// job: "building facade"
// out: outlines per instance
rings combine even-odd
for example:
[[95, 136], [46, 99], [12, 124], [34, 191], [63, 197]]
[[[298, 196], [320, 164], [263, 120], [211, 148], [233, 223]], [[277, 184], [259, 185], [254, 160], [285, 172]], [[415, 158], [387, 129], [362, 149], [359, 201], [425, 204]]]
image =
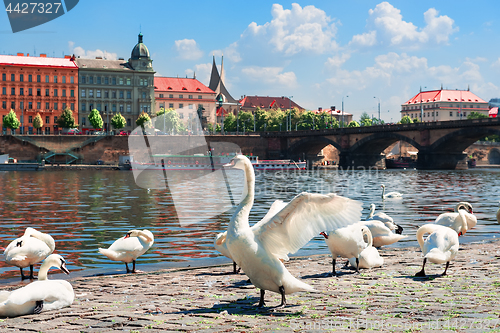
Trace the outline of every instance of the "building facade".
[[158, 112], [161, 108], [168, 109], [176, 109], [180, 117], [184, 122], [188, 119], [193, 119], [197, 114], [197, 110], [201, 107], [204, 109], [203, 116], [208, 123], [214, 124], [216, 120], [216, 106], [215, 101], [216, 93], [195, 78], [154, 77], [155, 108]]
[[123, 130], [132, 131], [136, 126], [135, 121], [142, 112], [150, 114], [154, 111], [154, 72], [149, 52], [143, 41], [143, 35], [139, 33], [139, 39], [131, 53], [131, 57], [127, 62], [122, 59], [116, 60], [109, 60], [100, 58], [92, 59], [78, 58], [74, 61], [78, 64], [80, 113], [78, 122], [83, 133], [94, 130], [88, 119], [91, 110], [96, 109], [100, 112], [103, 119], [103, 130], [112, 130], [111, 119], [115, 114], [119, 113], [126, 119], [126, 126]]
[[412, 119], [418, 118], [421, 122], [440, 121], [465, 120], [471, 112], [476, 112], [488, 115], [489, 110], [488, 103], [468, 90], [442, 90], [422, 91], [403, 104], [401, 106], [401, 117], [408, 116]]
[[17, 56], [0, 55], [0, 97], [1, 101], [0, 110], [3, 132], [6, 133], [6, 129], [3, 125], [3, 119], [12, 109], [21, 123], [20, 128], [15, 132], [23, 134], [33, 134], [35, 131], [33, 127], [33, 121], [36, 115], [40, 114], [44, 124], [38, 133], [57, 134], [59, 130], [57, 120], [64, 109], [68, 108], [73, 111], [73, 116], [78, 120], [78, 68], [73, 57], [67, 56], [63, 58], [51, 58], [42, 53], [38, 58], [18, 52]]
[[296, 108], [300, 110], [305, 110], [301, 106], [294, 102], [288, 97], [280, 96], [282, 97], [257, 96], [244, 96], [240, 101], [241, 107], [241, 111], [253, 112], [259, 107], [260, 109], [268, 111], [274, 108], [279, 108], [283, 110], [289, 109]]

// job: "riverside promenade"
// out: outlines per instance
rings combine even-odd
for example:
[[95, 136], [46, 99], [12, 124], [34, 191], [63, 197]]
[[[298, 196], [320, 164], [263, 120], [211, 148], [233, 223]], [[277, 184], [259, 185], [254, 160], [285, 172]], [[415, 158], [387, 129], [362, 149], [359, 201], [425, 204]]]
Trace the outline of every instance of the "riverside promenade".
[[[107, 332], [116, 331], [139, 332], [258, 332], [277, 331], [316, 332], [329, 331], [352, 332], [365, 330], [407, 332], [471, 332], [500, 331], [500, 241], [486, 243], [461, 245], [459, 253], [451, 263], [447, 276], [441, 277], [445, 265], [426, 264], [427, 278], [415, 278], [414, 274], [421, 269], [422, 255], [419, 248], [386, 248], [380, 251], [386, 262], [382, 268], [364, 270], [358, 275], [351, 269], [338, 267], [339, 277], [331, 277], [331, 255], [319, 255], [291, 259], [286, 265], [293, 275], [314, 286], [316, 292], [287, 295], [287, 306], [275, 312], [256, 308], [260, 292], [248, 282], [244, 274], [230, 274], [233, 265], [180, 269], [170, 269], [153, 272], [76, 278], [71, 280], [76, 296], [73, 305], [64, 309], [16, 318], [7, 318], [0, 321], [0, 332]], [[266, 292], [267, 307], [276, 306], [281, 301], [278, 294]], [[0, 288], [6, 290], [19, 287], [11, 285]]]

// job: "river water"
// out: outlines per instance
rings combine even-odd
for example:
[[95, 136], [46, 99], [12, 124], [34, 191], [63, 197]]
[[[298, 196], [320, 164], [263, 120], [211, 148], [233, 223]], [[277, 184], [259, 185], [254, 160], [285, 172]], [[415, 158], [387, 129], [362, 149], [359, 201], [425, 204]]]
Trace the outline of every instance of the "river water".
[[[23, 234], [25, 228], [29, 226], [52, 235], [56, 242], [56, 252], [66, 257], [70, 271], [83, 275], [124, 271], [124, 263], [111, 261], [97, 252], [99, 247], [107, 247], [131, 229], [149, 229], [155, 236], [155, 245], [137, 260], [137, 268], [155, 269], [173, 265], [201, 265], [208, 262], [221, 260], [220, 254], [213, 249], [213, 239], [217, 233], [225, 230], [233, 209], [229, 204], [227, 212], [220, 212], [216, 203], [230, 198], [235, 204], [241, 193], [242, 174], [228, 172], [225, 176], [234, 181], [229, 190], [221, 183], [221, 194], [205, 188], [196, 182], [172, 182], [170, 188], [147, 188], [137, 185], [131, 171], [80, 170], [76, 171], [45, 171], [39, 172], [0, 172], [0, 245], [4, 248], [13, 240]], [[278, 198], [287, 202], [302, 191], [322, 193], [334, 192], [363, 202], [363, 216], [367, 216], [370, 203], [377, 204], [377, 211], [383, 211], [393, 217], [409, 237], [393, 246], [417, 246], [415, 234], [420, 225], [434, 221], [439, 214], [452, 211], [458, 200], [471, 202], [479, 224], [460, 238], [460, 242], [477, 242], [490, 240], [500, 236], [500, 228], [495, 215], [498, 208], [500, 184], [500, 169], [475, 169], [462, 171], [428, 171], [406, 170], [358, 171], [313, 170], [290, 172], [262, 172], [256, 174], [256, 198], [250, 222], [256, 222], [264, 216], [271, 203]], [[322, 237], [316, 237], [298, 254], [305, 254], [328, 251]], [[0, 260], [0, 279], [19, 278], [19, 269]], [[405, 194], [402, 200], [381, 200], [381, 184], [385, 184], [388, 191], [397, 191]], [[176, 205], [183, 217], [179, 220]]]

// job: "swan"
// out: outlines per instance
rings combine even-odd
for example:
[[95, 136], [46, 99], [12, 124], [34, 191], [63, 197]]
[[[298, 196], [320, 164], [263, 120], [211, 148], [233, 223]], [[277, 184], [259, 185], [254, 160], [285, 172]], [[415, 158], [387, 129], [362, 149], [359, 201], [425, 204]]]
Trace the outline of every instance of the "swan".
[[[136, 273], [135, 266], [136, 259], [147, 251], [154, 243], [154, 236], [149, 230], [143, 229], [145, 230], [131, 230], [123, 237], [115, 241], [108, 249], [100, 248], [98, 249], [100, 253], [112, 260], [117, 261], [121, 261], [125, 263], [127, 271], [127, 273]], [[133, 266], [132, 270], [129, 270], [128, 263], [132, 262]]]
[[[336, 276], [337, 275], [335, 267], [337, 255], [345, 258], [352, 258], [357, 262], [359, 259], [359, 255], [367, 246], [367, 242], [365, 238], [371, 238], [370, 230], [365, 226], [358, 223], [351, 225], [328, 232], [328, 233], [323, 232], [319, 233], [325, 237], [325, 241], [332, 255], [332, 274]], [[359, 273], [358, 269], [355, 270]], [[370, 233], [369, 237], [368, 237], [368, 233]]]
[[233, 259], [249, 278], [252, 284], [260, 289], [260, 299], [258, 307], [265, 306], [264, 296], [266, 290], [281, 294], [281, 303], [277, 308], [283, 308], [286, 304], [286, 294], [302, 291], [315, 291], [311, 286], [295, 278], [279, 259], [288, 260], [288, 253], [294, 253], [322, 230], [333, 230], [359, 221], [361, 214], [361, 203], [353, 200], [332, 194], [325, 195], [321, 194], [301, 193], [291, 200], [287, 205], [265, 222], [251, 228], [249, 224], [249, 214], [254, 202], [255, 184], [255, 176], [253, 167], [249, 159], [242, 155], [236, 155], [226, 167], [244, 170], [245, 178], [245, 196], [233, 214], [228, 225], [226, 241], [228, 249]]
[[373, 246], [373, 238], [368, 228], [367, 239], [368, 243], [366, 248], [359, 254], [359, 260], [356, 258], [349, 258], [349, 262], [358, 272], [360, 268], [365, 268], [367, 269], [375, 267], [379, 267], [383, 266], [384, 260], [379, 254], [378, 250]]
[[[226, 243], [227, 231], [218, 234], [215, 239], [214, 244], [215, 249], [225, 256], [233, 261], [233, 273], [239, 273], [240, 269], [237, 269], [237, 266], [228, 250]], [[255, 224], [252, 228], [259, 228], [260, 225], [268, 221], [278, 212], [287, 205], [281, 200], [276, 200], [271, 206], [266, 214], [259, 222]], [[243, 193], [246, 194], [246, 192]]]
[[40, 268], [38, 276], [38, 280], [14, 291], [0, 291], [0, 317], [12, 317], [30, 314], [38, 314], [43, 311], [48, 311], [58, 309], [69, 306], [73, 303], [74, 297], [74, 292], [70, 282], [63, 280], [48, 280], [47, 275], [48, 271], [52, 266], [61, 269], [65, 274], [70, 274], [66, 267], [64, 258], [57, 254], [52, 254], [45, 259]]
[[403, 235], [397, 234], [392, 232], [391, 229], [386, 226], [383, 222], [375, 220], [371, 220], [367, 221], [361, 221], [360, 223], [368, 227], [372, 235], [373, 239], [373, 246], [378, 248], [379, 247], [392, 244], [400, 240], [408, 237], [407, 235]]
[[376, 208], [375, 204], [372, 203], [370, 206], [370, 212], [367, 218], [366, 219], [367, 221], [372, 220], [377, 220], [382, 222], [392, 231], [393, 231], [398, 234], [402, 234], [403, 228], [399, 225], [395, 224], [393, 218], [382, 212], [380, 212], [374, 213]]
[[[5, 261], [9, 264], [16, 266], [20, 268], [22, 280], [29, 278], [30, 279], [34, 279], [33, 272], [33, 266], [34, 264], [43, 260], [54, 251], [55, 247], [54, 239], [48, 234], [40, 232], [31, 227], [27, 227], [23, 236], [12, 241], [7, 247], [4, 252]], [[30, 266], [30, 274], [28, 277], [23, 274], [23, 268]]]
[[390, 192], [386, 194], [385, 193], [385, 185], [382, 184], [381, 187], [383, 188], [382, 197], [383, 199], [394, 198], [402, 198], [403, 196], [404, 195], [398, 192]]
[[[415, 276], [420, 277], [425, 277], [425, 266], [427, 259], [431, 262], [438, 264], [446, 263], [446, 267], [442, 275], [446, 275], [447, 270], [449, 266], [449, 262], [455, 257], [459, 249], [459, 245], [458, 234], [452, 229], [448, 227], [436, 224], [425, 224], [417, 230], [416, 236], [424, 256], [422, 268]], [[467, 225], [463, 216], [463, 210], [460, 210], [459, 214], [461, 215], [465, 230]], [[429, 234], [424, 243], [423, 235], [427, 233]]]
[[[459, 236], [463, 235], [467, 230], [475, 227], [477, 223], [477, 219], [473, 213], [473, 209], [471, 204], [467, 202], [459, 202], [455, 207], [455, 212], [451, 213], [444, 213], [438, 216], [434, 223], [440, 225], [452, 228], [454, 230], [458, 233]], [[462, 219], [459, 215], [460, 212], [464, 212], [463, 217], [465, 219], [467, 227], [466, 229], [462, 229]]]

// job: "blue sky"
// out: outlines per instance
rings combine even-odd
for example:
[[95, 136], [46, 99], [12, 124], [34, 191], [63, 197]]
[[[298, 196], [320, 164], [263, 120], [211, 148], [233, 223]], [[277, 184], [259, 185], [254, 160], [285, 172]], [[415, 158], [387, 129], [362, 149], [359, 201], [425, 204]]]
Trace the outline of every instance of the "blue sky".
[[485, 100], [500, 96], [499, 85], [500, 69], [498, 1], [470, 1], [303, 1], [298, 2], [238, 1], [174, 1], [82, 0], [72, 11], [46, 24], [13, 35], [6, 13], [0, 15], [0, 54], [13, 54], [20, 52], [60, 57], [65, 53], [89, 57], [105, 54], [109, 59], [123, 57], [127, 60], [141, 30], [150, 52], [157, 75], [191, 77], [195, 71], [198, 79], [207, 85], [214, 53], [218, 64], [223, 53], [227, 87], [235, 99], [245, 95], [292, 96], [294, 101], [307, 109], [328, 108], [333, 105], [340, 108], [344, 96], [344, 109], [358, 119], [363, 112], [377, 116], [377, 103], [381, 102], [382, 119], [389, 121], [399, 119], [400, 105], [417, 93], [421, 87], [427, 89], [467, 89], [468, 85], [472, 91]]

